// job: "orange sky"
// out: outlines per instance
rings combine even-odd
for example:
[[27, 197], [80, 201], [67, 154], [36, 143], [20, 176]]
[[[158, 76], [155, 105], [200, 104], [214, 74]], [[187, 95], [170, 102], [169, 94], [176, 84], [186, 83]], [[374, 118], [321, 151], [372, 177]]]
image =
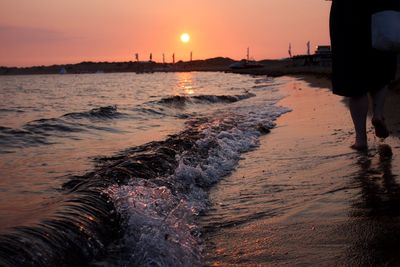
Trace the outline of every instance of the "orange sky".
[[[239, 59], [245, 57], [247, 46], [251, 48], [251, 56], [258, 59], [287, 57], [288, 43], [292, 43], [293, 54], [306, 53], [306, 41], [311, 41], [312, 45], [329, 44], [328, 21], [330, 2], [322, 0], [168, 0], [72, 0], [65, 1], [45, 0], [0, 0], [0, 66], [20, 66], [43, 65], [58, 63], [75, 63], [83, 61], [122, 61], [133, 60], [134, 53], [139, 53], [142, 60], [147, 60], [151, 51], [155, 61], [162, 61], [162, 53], [166, 54], [167, 60], [171, 60], [171, 54], [175, 52], [177, 60], [188, 60], [192, 50], [195, 60], [219, 56], [224, 56]], [[187, 44], [181, 43], [179, 37], [182, 32], [188, 32], [191, 36], [191, 41]]]

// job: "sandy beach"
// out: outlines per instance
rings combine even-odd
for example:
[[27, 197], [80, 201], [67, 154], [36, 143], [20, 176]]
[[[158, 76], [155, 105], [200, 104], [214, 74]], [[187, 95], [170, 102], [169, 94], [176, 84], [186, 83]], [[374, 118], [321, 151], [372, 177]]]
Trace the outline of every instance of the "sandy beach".
[[[358, 153], [349, 148], [354, 138], [350, 116], [342, 98], [331, 94], [329, 80], [307, 76], [292, 81], [281, 90], [288, 96], [277, 104], [291, 108], [292, 112], [285, 114], [277, 120], [277, 127], [269, 134], [261, 138], [260, 148], [245, 154], [236, 171], [212, 188], [210, 195], [212, 207], [201, 222], [206, 231], [207, 264], [211, 266], [394, 266], [400, 264], [398, 251], [400, 236], [400, 191], [398, 174], [400, 170], [399, 114], [397, 105], [400, 95], [398, 90], [393, 90], [388, 98], [386, 116], [393, 134], [383, 142], [375, 137], [368, 118], [369, 153]], [[394, 154], [392, 158], [380, 151], [388, 150], [389, 145]]]

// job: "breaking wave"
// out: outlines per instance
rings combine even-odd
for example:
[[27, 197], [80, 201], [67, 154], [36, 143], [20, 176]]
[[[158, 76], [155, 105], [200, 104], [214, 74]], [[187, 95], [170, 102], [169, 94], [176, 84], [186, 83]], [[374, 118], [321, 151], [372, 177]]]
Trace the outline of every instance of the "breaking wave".
[[162, 98], [162, 99], [158, 101], [159, 104], [170, 105], [174, 106], [181, 107], [187, 104], [199, 104], [222, 103], [233, 103], [256, 96], [252, 93], [246, 92], [245, 94], [237, 95], [209, 95], [187, 96], [180, 96], [180, 95]]
[[274, 120], [288, 110], [270, 105], [264, 105], [255, 109], [243, 108], [217, 115], [213, 119], [201, 118], [189, 120], [184, 131], [171, 136], [164, 141], [153, 142], [126, 150], [115, 156], [96, 159], [99, 167], [94, 172], [72, 179], [64, 184], [62, 191], [65, 198], [65, 202], [55, 216], [44, 220], [38, 226], [18, 228], [9, 234], [0, 235], [0, 265], [9, 266], [24, 266], [85, 265], [89, 264], [111, 266], [202, 266], [202, 249], [201, 232], [196, 223], [196, 217], [207, 208], [207, 189], [226, 175], [233, 171], [243, 153], [258, 146], [259, 136], [274, 127]]
[[[43, 145], [51, 142], [53, 136], [69, 137], [76, 133], [94, 130], [113, 131], [108, 125], [111, 120], [129, 117], [129, 119], [171, 116], [187, 119], [184, 130], [165, 139], [130, 148], [113, 156], [96, 158], [96, 169], [82, 176], [74, 176], [64, 183], [60, 191], [60, 199], [54, 206], [56, 211], [44, 218], [36, 225], [15, 228], [0, 233], [0, 266], [189, 266], [202, 266], [203, 245], [197, 219], [208, 207], [208, 189], [235, 169], [243, 153], [259, 146], [259, 136], [268, 133], [275, 125], [273, 120], [290, 110], [275, 106], [276, 100], [265, 101], [256, 99], [247, 105], [225, 105], [217, 111], [209, 108], [208, 104], [230, 104], [256, 96], [246, 91], [237, 95], [207, 95], [166, 97], [159, 100], [136, 105], [130, 114], [121, 113], [116, 106], [100, 107], [89, 111], [69, 113], [58, 118], [37, 120], [25, 124], [19, 129], [0, 127], [0, 148], [12, 144], [18, 146]], [[197, 105], [195, 109], [180, 110], [187, 105]], [[197, 107], [206, 108], [208, 113], [198, 113]]]
[[126, 116], [126, 114], [118, 112], [117, 107], [116, 105], [112, 106], [108, 106], [96, 108], [86, 112], [83, 112], [69, 113], [62, 116], [65, 117], [76, 119], [84, 119], [82, 118], [91, 119], [97, 119], [95, 120], [102, 119], [109, 119], [120, 118]]

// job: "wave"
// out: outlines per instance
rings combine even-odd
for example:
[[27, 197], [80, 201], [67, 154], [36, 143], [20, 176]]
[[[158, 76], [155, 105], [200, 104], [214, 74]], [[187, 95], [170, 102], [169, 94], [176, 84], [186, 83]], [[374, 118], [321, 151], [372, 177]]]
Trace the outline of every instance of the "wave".
[[11, 112], [18, 113], [24, 113], [25, 111], [20, 109], [14, 108], [0, 108], [0, 113], [2, 112], [6, 113], [10, 112], [11, 114]]
[[0, 153], [8, 153], [17, 148], [31, 147], [54, 144], [53, 137], [70, 138], [75, 138], [74, 133], [87, 131], [88, 129], [85, 125], [66, 121], [61, 119], [40, 119], [28, 123], [24, 125], [19, 129], [0, 126]]
[[289, 110], [264, 104], [258, 107], [240, 108], [209, 118], [200, 118], [188, 120], [184, 131], [170, 136], [165, 141], [159, 141], [132, 148], [112, 157], [97, 158], [98, 166], [96, 170], [81, 177], [74, 177], [65, 183], [61, 191], [67, 200], [55, 217], [44, 219], [39, 225], [14, 229], [12, 233], [0, 235], [0, 265], [9, 266], [51, 266], [55, 265], [138, 266], [202, 266], [202, 251], [201, 230], [196, 223], [196, 218], [206, 210], [208, 204], [207, 197], [207, 190], [224, 176], [232, 172], [240, 159], [241, 154], [257, 147], [260, 135], [267, 132], [274, 127], [274, 119]]
[[167, 116], [168, 113], [162, 108], [157, 108], [141, 107], [137, 107], [133, 109], [134, 112], [143, 114], [147, 116], [151, 116], [162, 117]]
[[199, 100], [200, 102], [219, 103], [231, 103], [240, 101], [246, 99], [256, 96], [255, 94], [247, 92], [248, 93], [246, 93], [242, 95], [219, 95], [221, 96], [215, 95], [204, 95], [194, 96], [192, 97], [196, 100]]
[[132, 110], [138, 114], [145, 115], [137, 118], [148, 120], [150, 116], [151, 117], [153, 118], [174, 117], [180, 119], [188, 119], [194, 117], [197, 113], [194, 112], [190, 113], [185, 113], [181, 112], [182, 110], [171, 109], [160, 107], [151, 107], [153, 108], [145, 107], [138, 107]]
[[[77, 138], [73, 134], [84, 132], [93, 131], [122, 132], [117, 129], [96, 125], [92, 123], [93, 120], [98, 121], [114, 119], [124, 117], [127, 115], [117, 111], [117, 106], [107, 106], [92, 109], [92, 110], [86, 112], [68, 113], [58, 118], [40, 119], [29, 122], [25, 124], [19, 129], [0, 126], [0, 153], [6, 153], [15, 148], [29, 147], [52, 144], [55, 143], [49, 139], [54, 137], [69, 138]], [[90, 119], [92, 122], [90, 123], [79, 122], [80, 119]]]
[[0, 153], [8, 153], [10, 149], [18, 147], [22, 147], [40, 145], [45, 145], [50, 144], [46, 137], [36, 135], [28, 131], [21, 129], [16, 129], [5, 127], [0, 126]]
[[84, 119], [82, 118], [89, 119], [97, 119], [95, 120], [102, 119], [111, 119], [120, 118], [126, 116], [126, 114], [119, 112], [118, 113], [117, 106], [116, 105], [112, 106], [108, 106], [95, 108], [89, 111], [81, 112], [68, 113], [62, 116], [64, 117], [76, 119]]
[[180, 96], [180, 95], [162, 98], [162, 99], [158, 101], [158, 104], [168, 105], [178, 107], [182, 107], [188, 104], [198, 104], [221, 103], [232, 103], [247, 99], [256, 95], [252, 93], [246, 92], [245, 94], [239, 95], [209, 95], [187, 96]]
[[86, 266], [88, 262], [104, 248], [118, 233], [119, 218], [113, 210], [114, 207], [106, 195], [102, 194], [92, 188], [86, 188], [82, 185], [81, 187], [75, 189], [74, 193], [80, 196], [65, 201], [63, 209], [56, 213], [54, 217], [44, 220], [38, 225], [27, 227], [19, 227], [14, 229], [9, 233], [0, 235], [0, 265], [13, 267], [26, 266]]
[[83, 125], [81, 124], [74, 123], [58, 118], [53, 118], [49, 119], [41, 119], [30, 122], [25, 125], [21, 128], [31, 133], [36, 134], [41, 134], [44, 136], [50, 136], [52, 132], [69, 133], [80, 132], [84, 131]]

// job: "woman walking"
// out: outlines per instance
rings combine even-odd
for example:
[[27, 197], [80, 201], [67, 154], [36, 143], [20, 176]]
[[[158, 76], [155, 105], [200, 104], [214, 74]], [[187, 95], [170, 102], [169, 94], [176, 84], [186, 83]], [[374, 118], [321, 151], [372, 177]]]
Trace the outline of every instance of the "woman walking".
[[386, 126], [383, 112], [384, 102], [388, 84], [395, 78], [397, 63], [397, 54], [390, 52], [384, 52], [376, 50], [372, 48], [371, 26], [371, 17], [373, 13], [387, 8], [387, 1], [381, 0], [370, 0], [366, 1], [354, 0], [333, 0], [331, 9], [330, 20], [330, 29], [332, 52], [332, 79], [333, 93], [339, 95], [348, 97], [351, 116], [354, 124], [355, 132], [355, 141], [351, 148], [358, 150], [362, 150], [367, 149], [367, 143], [366, 122], [368, 110], [368, 94], [371, 98], [373, 111], [372, 123], [375, 129], [376, 136], [380, 138], [385, 138], [389, 136], [389, 132]]

